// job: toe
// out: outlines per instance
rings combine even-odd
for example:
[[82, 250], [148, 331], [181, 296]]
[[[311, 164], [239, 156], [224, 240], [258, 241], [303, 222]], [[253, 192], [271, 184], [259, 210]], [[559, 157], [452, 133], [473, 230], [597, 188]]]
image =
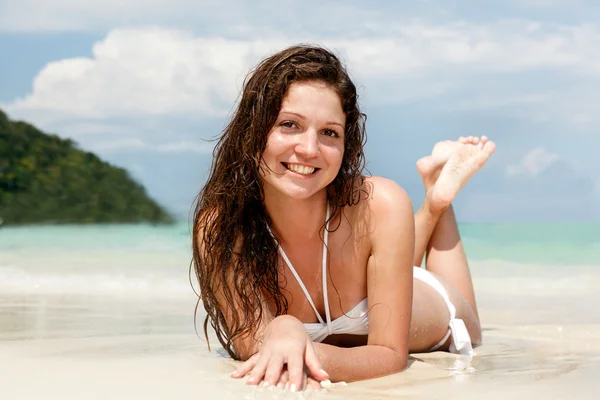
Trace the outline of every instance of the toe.
[[483, 150], [490, 155], [495, 151], [495, 143], [491, 141], [487, 141], [483, 146]]

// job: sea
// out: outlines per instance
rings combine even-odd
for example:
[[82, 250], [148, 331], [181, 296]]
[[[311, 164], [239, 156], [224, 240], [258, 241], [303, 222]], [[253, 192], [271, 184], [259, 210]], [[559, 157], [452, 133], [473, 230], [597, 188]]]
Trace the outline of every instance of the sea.
[[[186, 220], [172, 225], [158, 226], [143, 224], [119, 225], [61, 225], [0, 227], [0, 324], [4, 324], [0, 339], [14, 340], [28, 338], [121, 334], [197, 332], [202, 337], [203, 309], [198, 303], [197, 283], [191, 267], [191, 226]], [[562, 318], [581, 317], [581, 300], [600, 307], [600, 224], [536, 223], [464, 223], [459, 226], [469, 261], [476, 291], [481, 299], [479, 306], [498, 309], [508, 304], [512, 307], [537, 307], [541, 320], [553, 303], [547, 300], [560, 294], [560, 306], [566, 308]]]

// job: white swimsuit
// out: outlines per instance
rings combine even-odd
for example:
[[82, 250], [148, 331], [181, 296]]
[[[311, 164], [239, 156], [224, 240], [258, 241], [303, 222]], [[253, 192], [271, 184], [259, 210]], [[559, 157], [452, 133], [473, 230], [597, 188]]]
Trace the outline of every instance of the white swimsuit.
[[[364, 299], [349, 311], [332, 321], [329, 307], [327, 287], [327, 250], [330, 209], [328, 204], [327, 208], [322, 259], [322, 283], [326, 318], [323, 320], [302, 280], [298, 274], [281, 246], [278, 249], [282, 257], [297, 281], [319, 320], [317, 323], [303, 323], [312, 341], [321, 342], [329, 335], [338, 334], [368, 335], [369, 322], [368, 317], [368, 298]], [[450, 352], [454, 353], [472, 355], [472, 349], [470, 337], [463, 321], [456, 318], [456, 310], [451, 302], [445, 289], [433, 275], [421, 267], [413, 267], [414, 277], [430, 285], [442, 296], [448, 307], [450, 314], [449, 330], [443, 339], [428, 351], [435, 351], [446, 342], [450, 335], [451, 339]]]

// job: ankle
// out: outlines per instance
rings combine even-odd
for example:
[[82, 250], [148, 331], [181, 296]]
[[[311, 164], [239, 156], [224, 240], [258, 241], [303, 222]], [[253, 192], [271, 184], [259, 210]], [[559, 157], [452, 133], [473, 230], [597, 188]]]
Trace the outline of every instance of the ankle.
[[433, 219], [437, 221], [444, 213], [450, 206], [452, 204], [439, 204], [439, 202], [434, 203], [429, 199], [429, 195], [426, 195], [425, 199], [419, 211], [429, 216]]

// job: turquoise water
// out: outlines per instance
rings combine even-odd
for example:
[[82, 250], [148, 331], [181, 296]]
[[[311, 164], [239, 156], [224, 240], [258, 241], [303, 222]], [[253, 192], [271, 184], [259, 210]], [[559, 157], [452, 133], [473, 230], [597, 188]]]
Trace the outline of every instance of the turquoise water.
[[[0, 293], [99, 295], [175, 298], [189, 299], [193, 292], [189, 281], [191, 253], [190, 227], [186, 221], [169, 226], [133, 225], [44, 226], [5, 227], [0, 230]], [[494, 290], [499, 273], [514, 280], [515, 290], [522, 290], [523, 278], [530, 274], [527, 290], [538, 290], [542, 284], [546, 287], [565, 288], [573, 292], [588, 284], [585, 277], [592, 270], [595, 277], [600, 269], [600, 224], [566, 224], [468, 223], [459, 226], [475, 278], [479, 277], [490, 290]], [[574, 285], [562, 271], [579, 269], [581, 279]], [[543, 283], [540, 279], [540, 268], [544, 268]], [[589, 292], [597, 286], [586, 287]]]
[[[591, 265], [600, 265], [600, 224], [502, 223], [466, 223], [459, 226], [469, 260], [486, 260], [490, 259], [526, 263]], [[169, 226], [131, 225], [42, 226], [6, 227], [0, 230], [0, 255], [5, 252], [45, 252], [56, 253], [78, 251], [87, 251], [91, 253], [105, 253], [122, 252], [142, 255], [152, 253], [166, 252], [179, 255], [184, 254], [191, 256], [190, 226], [186, 221]]]
[[513, 262], [552, 265], [600, 265], [600, 224], [596, 223], [585, 224], [581, 223], [471, 223], [459, 225], [469, 260], [487, 260], [492, 259]]

